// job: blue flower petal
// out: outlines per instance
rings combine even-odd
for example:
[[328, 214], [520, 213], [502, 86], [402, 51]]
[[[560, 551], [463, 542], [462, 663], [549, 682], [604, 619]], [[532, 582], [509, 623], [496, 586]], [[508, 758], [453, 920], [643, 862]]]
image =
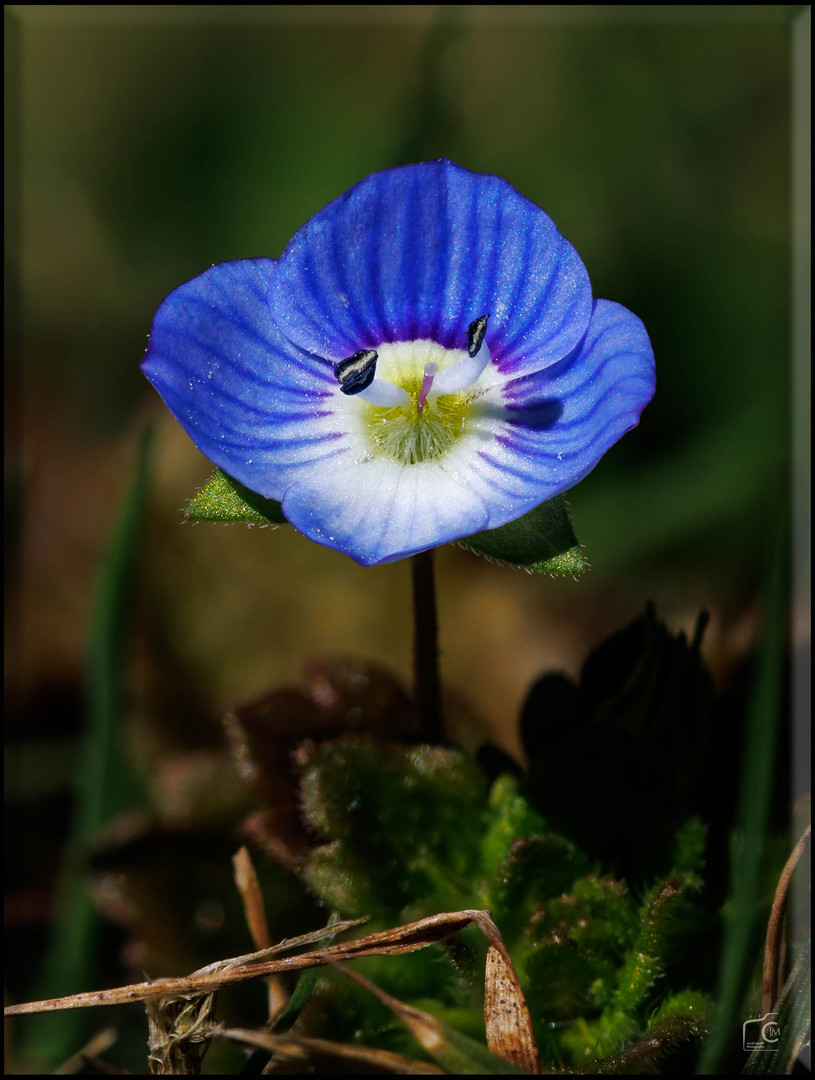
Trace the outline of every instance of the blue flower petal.
[[358, 462], [332, 463], [329, 468], [316, 469], [289, 489], [283, 499], [283, 514], [300, 531], [317, 542], [345, 552], [364, 566], [389, 562], [448, 541], [478, 532], [488, 526], [489, 512], [478, 492], [463, 484], [440, 463], [428, 462], [407, 467], [383, 456]]
[[[280, 262], [260, 258], [216, 266], [168, 296], [155, 316], [143, 370], [195, 443], [214, 462], [253, 491], [281, 501], [287, 518], [303, 533], [368, 565], [392, 560], [505, 523], [575, 484], [637, 419], [654, 392], [653, 354], [641, 321], [617, 304], [592, 300], [586, 269], [546, 215], [498, 177], [473, 175], [448, 161], [398, 168], [368, 178], [317, 215], [295, 236]], [[471, 387], [472, 400], [451, 407], [462, 408], [452, 442], [426, 456], [401, 438], [448, 438], [413, 426], [422, 414], [423, 397], [416, 417], [377, 417], [362, 395], [344, 394], [333, 369], [337, 362], [366, 348], [379, 349], [384, 378], [433, 380], [421, 357], [441, 345], [465, 354], [469, 324], [488, 313], [488, 365]], [[387, 356], [382, 344], [418, 340], [436, 343], [416, 350], [401, 345]], [[399, 365], [419, 365], [407, 376]]]
[[500, 390], [506, 407], [490, 423], [489, 414], [483, 423], [485, 430], [483, 445], [472, 459], [470, 482], [490, 507], [490, 528], [509, 522], [547, 499], [565, 491], [581, 480], [620, 437], [637, 424], [641, 413], [655, 393], [654, 355], [642, 321], [619, 304], [601, 300], [596, 301], [586, 337], [573, 354], [557, 365], [510, 383]]
[[406, 467], [384, 457], [334, 460], [312, 470], [289, 489], [283, 500], [284, 514], [295, 527], [316, 541], [346, 552], [364, 565], [393, 561], [423, 549], [504, 524], [569, 488], [590, 471], [605, 451], [636, 423], [655, 390], [652, 348], [641, 320], [618, 304], [597, 300], [588, 332], [580, 346], [564, 362], [491, 391], [457, 443], [439, 460]]
[[486, 340], [498, 371], [515, 376], [538, 370], [564, 357], [578, 344], [588, 325], [592, 302], [590, 282], [580, 258], [547, 215], [499, 177], [474, 174], [446, 160], [396, 168], [371, 175], [319, 212], [295, 235], [280, 260], [270, 289], [273, 316], [285, 336], [302, 348], [335, 361], [385, 342], [429, 339], [449, 348], [466, 348], [468, 324], [485, 313], [491, 315]]
[[174, 291], [165, 299], [155, 315], [142, 370], [204, 455], [252, 490], [279, 501], [290, 484], [327, 458], [341, 457], [351, 450], [346, 432], [333, 413], [338, 386], [330, 363], [294, 347], [278, 330], [268, 312], [268, 289], [276, 263], [266, 258], [219, 264]]

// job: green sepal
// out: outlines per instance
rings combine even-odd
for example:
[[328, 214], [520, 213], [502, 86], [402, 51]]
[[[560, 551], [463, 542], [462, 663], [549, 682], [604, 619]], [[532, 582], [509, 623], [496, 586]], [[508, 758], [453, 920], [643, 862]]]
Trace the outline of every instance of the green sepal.
[[212, 476], [191, 498], [185, 509], [186, 518], [192, 522], [239, 523], [277, 526], [286, 523], [280, 503], [253, 492], [221, 470], [217, 469]]
[[459, 541], [460, 545], [476, 553], [501, 563], [522, 567], [533, 572], [561, 576], [581, 577], [591, 568], [575, 535], [567, 502], [563, 496], [556, 496], [540, 505], [521, 517], [505, 525], [478, 533]]

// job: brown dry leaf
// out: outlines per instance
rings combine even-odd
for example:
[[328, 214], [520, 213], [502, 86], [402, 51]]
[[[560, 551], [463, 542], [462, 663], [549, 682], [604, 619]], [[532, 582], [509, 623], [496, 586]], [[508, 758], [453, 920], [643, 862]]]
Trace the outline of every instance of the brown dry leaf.
[[405, 1057], [388, 1051], [351, 1044], [338, 1043], [327, 1040], [289, 1035], [273, 1035], [267, 1032], [238, 1029], [216, 1029], [214, 1035], [242, 1044], [270, 1051], [275, 1054], [309, 1063], [319, 1059], [342, 1060], [380, 1072], [399, 1074], [443, 1074], [443, 1070], [432, 1064]]
[[491, 943], [487, 955], [485, 978], [485, 1019], [488, 1048], [494, 1053], [529, 1073], [537, 1074], [540, 1070], [538, 1053], [529, 1012], [517, 975], [505, 949]]
[[[236, 885], [241, 896], [247, 921], [252, 939], [257, 949], [262, 951], [271, 947], [271, 940], [260, 886], [251, 857], [246, 847], [242, 846], [233, 857], [233, 866]], [[273, 975], [267, 980], [269, 1017], [271, 1021], [287, 1005], [288, 997], [280, 977]]]
[[82, 993], [59, 998], [7, 1006], [3, 1015], [10, 1016], [125, 1003], [186, 994], [207, 993], [235, 983], [265, 977], [271, 974], [320, 966], [368, 955], [396, 955], [418, 950], [443, 939], [473, 923], [494, 928], [489, 913], [475, 910], [439, 914], [402, 926], [317, 950], [281, 958], [270, 958], [276, 954], [304, 946], [360, 925], [364, 919], [341, 922], [303, 936], [282, 942], [270, 949], [213, 963], [185, 977], [168, 977], [107, 990]]
[[242, 846], [233, 857], [233, 866], [236, 885], [240, 893], [247, 922], [253, 942], [258, 950], [268, 949], [272, 945], [271, 941], [260, 887], [253, 863], [246, 847]]
[[396, 955], [424, 948], [465, 927], [482, 914], [476, 910], [437, 915], [406, 925], [326, 948], [279, 959], [268, 958], [282, 952], [308, 945], [361, 924], [365, 919], [347, 920], [308, 934], [282, 942], [270, 949], [216, 962], [184, 977], [167, 977], [108, 990], [81, 993], [60, 998], [7, 1006], [3, 1015], [10, 1016], [125, 1003], [165, 997], [210, 992], [235, 983], [264, 977], [279, 972], [300, 970], [366, 955]]
[[766, 936], [762, 983], [762, 1011], [764, 1015], [770, 1012], [781, 993], [785, 982], [782, 958], [785, 944], [784, 933], [785, 912], [792, 876], [811, 838], [811, 825], [807, 825], [801, 837], [782, 870], [776, 890], [770, 914]]

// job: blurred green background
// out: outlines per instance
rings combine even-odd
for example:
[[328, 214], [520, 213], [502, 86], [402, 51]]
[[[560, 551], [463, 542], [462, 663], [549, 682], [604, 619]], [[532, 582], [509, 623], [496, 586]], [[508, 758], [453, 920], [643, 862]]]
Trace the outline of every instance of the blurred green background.
[[[597, 296], [621, 302], [642, 317], [654, 344], [659, 389], [641, 422], [570, 495], [577, 530], [594, 570], [579, 583], [531, 578], [445, 547], [437, 559], [444, 675], [477, 702], [480, 715], [457, 735], [473, 746], [486, 734], [517, 754], [516, 713], [532, 679], [548, 667], [575, 673], [587, 651], [653, 601], [670, 626], [690, 630], [703, 606], [713, 614], [704, 649], [722, 688], [754, 646], [761, 619], [759, 596], [778, 522], [788, 513], [790, 450], [791, 24], [796, 6], [184, 6], [7, 6], [9, 274], [7, 391], [8, 656], [11, 801], [22, 829], [38, 828], [43, 850], [12, 858], [11, 930], [37, 954], [49, 913], [77, 733], [82, 729], [84, 657], [95, 576], [148, 419], [157, 427], [147, 526], [141, 543], [123, 729], [137, 789], [148, 790], [159, 766], [178, 751], [216, 744], [223, 708], [282, 682], [296, 682], [310, 656], [372, 657], [407, 678], [410, 670], [409, 580], [406, 564], [368, 570], [287, 530], [179, 526], [182, 505], [212, 469], [170, 418], [138, 370], [153, 312], [166, 293], [215, 262], [275, 255], [312, 214], [367, 173], [400, 163], [445, 156], [472, 170], [499, 174], [547, 211], [583, 257]], [[13, 992], [25, 993], [27, 981], [16, 971]]]

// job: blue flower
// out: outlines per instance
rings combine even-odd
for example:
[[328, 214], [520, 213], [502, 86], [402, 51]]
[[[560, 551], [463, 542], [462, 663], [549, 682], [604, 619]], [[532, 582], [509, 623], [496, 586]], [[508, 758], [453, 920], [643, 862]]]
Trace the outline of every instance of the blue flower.
[[296, 233], [279, 260], [260, 258], [217, 265], [168, 295], [155, 315], [143, 371], [204, 455], [252, 491], [280, 502], [286, 519], [309, 538], [346, 553], [363, 565], [384, 563], [509, 522], [577, 483], [637, 420], [654, 393], [653, 353], [640, 319], [616, 303], [594, 299], [585, 265], [548, 216], [499, 177], [475, 174], [442, 159], [372, 174], [324, 208]]

